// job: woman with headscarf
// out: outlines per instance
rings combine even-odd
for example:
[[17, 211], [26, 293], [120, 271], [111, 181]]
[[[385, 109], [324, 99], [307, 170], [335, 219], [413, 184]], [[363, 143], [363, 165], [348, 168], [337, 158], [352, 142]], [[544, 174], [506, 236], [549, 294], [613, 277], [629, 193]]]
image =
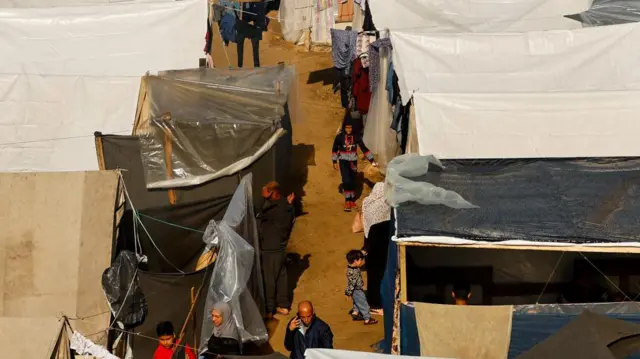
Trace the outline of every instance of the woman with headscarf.
[[208, 342], [208, 359], [215, 359], [225, 355], [241, 355], [238, 330], [232, 316], [231, 307], [226, 303], [222, 302], [214, 305], [211, 315], [213, 326], [213, 333]]
[[339, 170], [342, 178], [342, 187], [345, 200], [344, 211], [349, 212], [357, 207], [355, 202], [356, 198], [355, 194], [357, 174], [357, 148], [359, 147], [367, 159], [371, 162], [373, 166], [377, 166], [372, 155], [363, 142], [359, 133], [354, 132], [353, 123], [351, 118], [348, 114], [344, 120], [341, 131], [335, 138], [332, 150], [332, 156], [333, 166], [335, 170]]
[[386, 265], [390, 232], [390, 220], [391, 208], [386, 202], [384, 195], [385, 189], [385, 182], [380, 182], [375, 184], [369, 196], [364, 199], [362, 205], [362, 218], [365, 236], [363, 249], [367, 255], [366, 269], [367, 271], [367, 299], [369, 304], [372, 309], [372, 313], [381, 314], [382, 301], [381, 300], [380, 288]]

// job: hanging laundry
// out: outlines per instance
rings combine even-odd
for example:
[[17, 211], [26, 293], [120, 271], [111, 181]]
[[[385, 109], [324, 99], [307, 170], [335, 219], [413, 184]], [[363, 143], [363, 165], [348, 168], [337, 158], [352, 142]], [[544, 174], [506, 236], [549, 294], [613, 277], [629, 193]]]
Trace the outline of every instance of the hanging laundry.
[[366, 31], [377, 31], [372, 19], [372, 16], [369, 5], [368, 0], [361, 0], [365, 2], [365, 17], [363, 25], [363, 30]]
[[88, 339], [78, 332], [74, 331], [72, 336], [70, 339], [70, 346], [77, 354], [82, 355], [90, 355], [98, 359], [119, 359], [119, 358], [110, 353], [107, 349], [95, 343]]
[[369, 76], [368, 69], [364, 67], [360, 58], [355, 60], [353, 68], [352, 85], [353, 86], [352, 91], [355, 102], [356, 109], [363, 115], [368, 113], [371, 97], [371, 93], [369, 83]]
[[211, 23], [209, 19], [207, 19], [207, 28], [205, 36], [205, 46], [203, 50], [205, 54], [210, 54], [212, 46], [212, 38]]
[[236, 42], [236, 15], [227, 11], [222, 17], [220, 24], [220, 30], [222, 38], [224, 42], [227, 47], [230, 42]]
[[225, 13], [234, 14], [235, 11], [239, 11], [241, 9], [240, 6], [240, 2], [232, 0], [218, 0], [218, 4], [224, 8], [225, 8]]
[[358, 4], [358, 5], [363, 12], [365, 11], [366, 5], [366, 0], [353, 0], [354, 4]]
[[362, 61], [363, 67], [368, 68], [369, 66], [369, 50], [370, 44], [376, 40], [376, 35], [363, 32], [357, 35], [356, 46], [357, 55]]
[[331, 29], [332, 52], [332, 56], [334, 67], [341, 69], [349, 68], [351, 63], [357, 58], [356, 50], [357, 38], [357, 33], [353, 31], [333, 29]]
[[375, 41], [370, 44], [368, 52], [369, 68], [369, 79], [372, 93], [377, 86], [380, 80], [380, 49], [387, 48], [392, 49], [391, 42], [389, 38], [382, 38]]

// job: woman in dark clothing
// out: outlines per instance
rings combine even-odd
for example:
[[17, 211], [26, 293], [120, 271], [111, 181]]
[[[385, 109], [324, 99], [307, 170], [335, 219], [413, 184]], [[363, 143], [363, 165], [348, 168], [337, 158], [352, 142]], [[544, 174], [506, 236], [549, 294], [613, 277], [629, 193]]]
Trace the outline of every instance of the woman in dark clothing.
[[239, 336], [237, 328], [231, 315], [231, 307], [226, 303], [217, 303], [214, 307], [211, 313], [212, 320], [214, 327], [213, 333], [208, 342], [208, 359], [215, 359], [225, 355], [241, 355], [241, 351], [240, 344], [238, 340]]
[[371, 162], [373, 166], [377, 166], [372, 155], [363, 142], [359, 134], [354, 133], [353, 124], [351, 117], [347, 115], [343, 123], [342, 130], [335, 138], [332, 150], [332, 158], [334, 169], [340, 171], [342, 179], [342, 186], [345, 199], [344, 210], [348, 212], [356, 208], [356, 198], [355, 194], [357, 174], [357, 147], [359, 147], [367, 159]]

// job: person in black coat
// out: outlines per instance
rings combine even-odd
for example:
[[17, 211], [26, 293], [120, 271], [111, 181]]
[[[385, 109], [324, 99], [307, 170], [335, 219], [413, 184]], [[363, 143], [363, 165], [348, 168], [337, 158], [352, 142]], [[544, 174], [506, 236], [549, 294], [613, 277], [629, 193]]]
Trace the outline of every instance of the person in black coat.
[[286, 262], [286, 248], [295, 218], [295, 212], [293, 204], [295, 197], [292, 193], [286, 199], [282, 198], [279, 184], [273, 180], [262, 188], [262, 195], [265, 200], [264, 204], [257, 217], [258, 222], [263, 276], [265, 286], [266, 312], [267, 318], [275, 313], [288, 315], [291, 305], [289, 301], [288, 284]]
[[313, 348], [318, 349], [333, 349], [333, 334], [329, 326], [315, 315], [312, 303], [308, 301], [304, 301], [299, 304], [297, 315], [288, 324], [284, 342], [286, 349], [291, 352], [290, 359], [304, 359], [305, 350]]

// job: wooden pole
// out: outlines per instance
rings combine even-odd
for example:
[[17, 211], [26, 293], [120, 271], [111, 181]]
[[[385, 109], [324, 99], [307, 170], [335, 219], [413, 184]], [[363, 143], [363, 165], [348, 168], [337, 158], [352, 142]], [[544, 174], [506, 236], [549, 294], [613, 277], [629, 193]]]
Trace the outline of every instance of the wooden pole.
[[400, 286], [400, 299], [402, 303], [407, 302], [407, 279], [406, 256], [406, 247], [403, 243], [399, 243], [399, 256]]
[[178, 342], [181, 343], [184, 338], [185, 331], [188, 324], [191, 320], [192, 316], [194, 316], [195, 308], [195, 306], [201, 290], [203, 286], [200, 286], [197, 291], [195, 295], [196, 301], [193, 301], [190, 308], [187, 316], [184, 322], [179, 335], [178, 338]]
[[[193, 344], [194, 348], [198, 349], [197, 340], [197, 329], [196, 312], [194, 308], [193, 323], [193, 333], [194, 337], [193, 340]], [[195, 288], [191, 286], [191, 305], [195, 307], [196, 299], [197, 301], [195, 294]]]
[[94, 137], [96, 152], [99, 168], [102, 171], [106, 170], [103, 147], [102, 133], [98, 132], [94, 132]]
[[[168, 113], [163, 114], [162, 119], [166, 127], [164, 131], [164, 146], [165, 162], [167, 178], [169, 179], [173, 179], [172, 156], [172, 147], [173, 137], [171, 132], [169, 128], [171, 119], [171, 113], [167, 112]], [[168, 193], [169, 202], [171, 205], [175, 205], [177, 201], [175, 190], [169, 188]]]

